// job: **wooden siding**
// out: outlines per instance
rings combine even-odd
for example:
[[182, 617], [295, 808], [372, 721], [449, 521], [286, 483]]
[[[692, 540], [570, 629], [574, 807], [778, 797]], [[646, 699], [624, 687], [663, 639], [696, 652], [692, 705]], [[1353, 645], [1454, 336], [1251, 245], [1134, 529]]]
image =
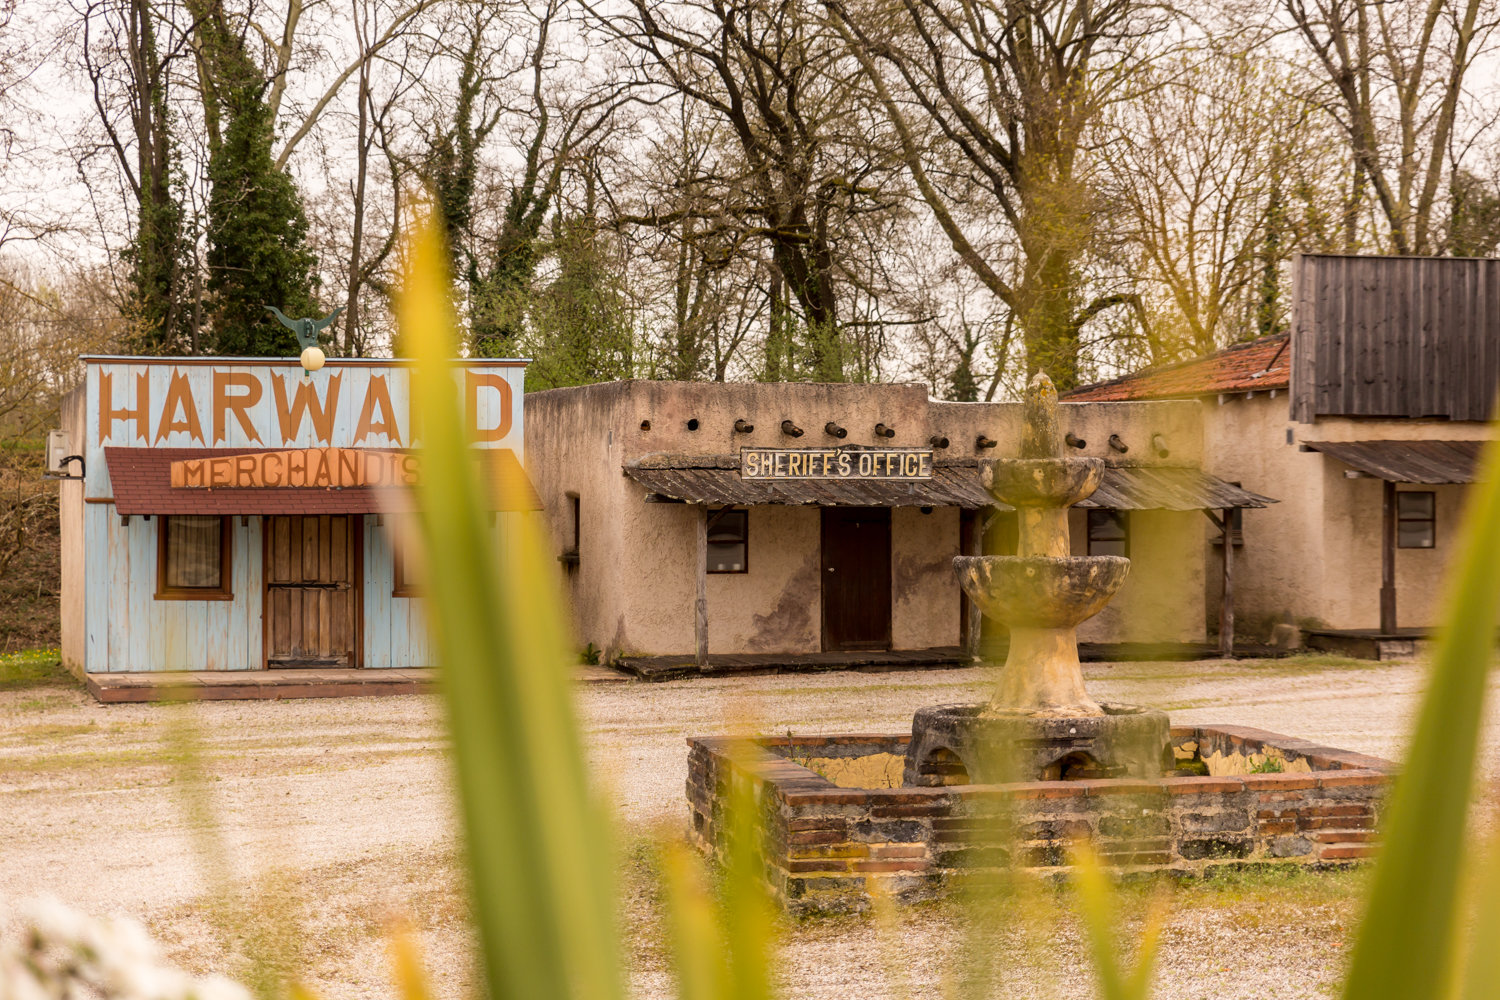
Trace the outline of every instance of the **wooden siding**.
[[1470, 421], [1489, 420], [1500, 372], [1500, 260], [1474, 259], [1302, 255], [1295, 260], [1293, 289], [1291, 411], [1295, 420], [1308, 423], [1320, 416], [1435, 418]]
[[[85, 584], [87, 561], [85, 554], [85, 507], [83, 482], [75, 480], [64, 480], [59, 485], [60, 573], [61, 595], [60, 601], [61, 661], [69, 671], [80, 675], [84, 672], [86, 658], [85, 633]], [[73, 442], [81, 442], [86, 404], [84, 389], [80, 386], [65, 397], [61, 406], [61, 425]], [[78, 467], [76, 463], [69, 465], [74, 475]]]
[[232, 518], [232, 601], [156, 600], [159, 518], [132, 517], [123, 525], [110, 504], [90, 504], [85, 511], [86, 546], [92, 554], [85, 583], [87, 615], [86, 669], [90, 672], [259, 669], [262, 665], [261, 620], [261, 519]]
[[394, 538], [390, 524], [377, 524], [377, 517], [367, 515], [364, 526], [364, 666], [368, 668], [387, 668], [431, 666], [436, 665], [426, 627], [424, 603], [420, 598], [394, 597]]
[[[408, 368], [375, 363], [333, 366], [307, 380], [296, 364], [260, 362], [209, 364], [203, 359], [89, 359], [85, 393], [68, 415], [71, 447], [87, 457], [79, 543], [66, 549], [64, 606], [76, 599], [79, 638], [69, 635], [64, 644], [77, 649], [88, 672], [261, 669], [265, 664], [262, 608], [264, 592], [262, 518], [232, 516], [232, 601], [156, 600], [159, 517], [132, 516], [124, 523], [115, 508], [103, 448], [107, 446], [140, 448], [367, 447], [412, 447], [407, 398]], [[392, 597], [392, 557], [388, 532], [372, 516], [363, 516], [363, 666], [372, 667], [431, 666], [434, 662], [420, 600]], [[522, 367], [481, 364], [459, 368], [454, 377], [502, 378], [511, 390], [510, 428], [479, 446], [511, 449], [520, 460], [523, 446]], [[273, 379], [282, 379], [289, 410], [294, 408], [298, 386], [312, 385], [319, 405], [326, 404], [333, 376], [339, 378], [339, 401], [327, 434], [318, 433], [312, 413], [303, 413], [293, 434], [284, 435]], [[248, 435], [233, 411], [218, 413], [212, 383], [216, 373], [256, 378], [262, 387], [258, 402], [244, 411], [255, 432]], [[385, 378], [396, 434], [373, 433], [354, 441], [373, 381]], [[111, 420], [101, 433], [100, 389], [104, 375], [109, 376], [112, 410], [137, 410], [142, 385], [149, 400], [141, 420]], [[501, 424], [501, 392], [488, 389], [477, 393], [476, 427], [487, 430]], [[194, 422], [173, 398], [180, 397], [186, 379], [199, 434], [188, 429]], [[516, 515], [500, 514], [496, 524], [515, 524]], [[179, 427], [163, 435], [164, 424]], [[215, 434], [216, 415], [223, 434]]]

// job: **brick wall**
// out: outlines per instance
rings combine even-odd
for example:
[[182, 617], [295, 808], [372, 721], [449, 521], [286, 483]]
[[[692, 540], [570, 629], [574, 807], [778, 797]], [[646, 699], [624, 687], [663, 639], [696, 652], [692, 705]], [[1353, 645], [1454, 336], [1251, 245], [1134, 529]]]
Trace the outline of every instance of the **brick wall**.
[[1222, 864], [1342, 864], [1368, 856], [1393, 764], [1379, 759], [1253, 729], [1229, 727], [1174, 727], [1172, 734], [1179, 758], [1209, 759], [1231, 767], [1271, 757], [1283, 763], [1284, 772], [1171, 777], [1156, 781], [1117, 779], [919, 788], [842, 788], [798, 762], [904, 752], [907, 736], [849, 734], [815, 737], [774, 737], [737, 745], [724, 739], [690, 739], [688, 793], [694, 837], [704, 850], [717, 855], [727, 834], [723, 815], [730, 781], [752, 782], [765, 831], [765, 870], [772, 889], [791, 912], [863, 911], [876, 885], [907, 902], [942, 894], [967, 876], [1011, 866], [1047, 871], [1065, 871], [1071, 844], [1087, 841], [1107, 863], [1126, 870], [1169, 870], [1202, 873]]

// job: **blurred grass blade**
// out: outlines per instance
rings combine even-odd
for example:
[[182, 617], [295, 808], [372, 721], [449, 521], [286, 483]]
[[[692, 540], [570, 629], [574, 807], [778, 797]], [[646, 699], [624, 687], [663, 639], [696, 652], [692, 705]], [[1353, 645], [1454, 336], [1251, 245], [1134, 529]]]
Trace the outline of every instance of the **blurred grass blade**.
[[1074, 883], [1092, 959], [1098, 981], [1101, 1000], [1145, 1000], [1149, 992], [1150, 979], [1162, 922], [1162, 909], [1153, 906], [1140, 941], [1133, 970], [1125, 967], [1116, 937], [1116, 919], [1113, 890], [1095, 854], [1086, 846], [1080, 846], [1074, 851]]
[[721, 855], [723, 880], [717, 904], [706, 886], [702, 862], [680, 846], [669, 847], [664, 856], [667, 919], [671, 934], [672, 963], [679, 990], [677, 1000], [768, 1000], [772, 997], [771, 960], [775, 930], [774, 908], [765, 883], [765, 828], [757, 798], [754, 762], [757, 748], [744, 742], [730, 751], [737, 761], [721, 820], [725, 836]]
[[393, 978], [400, 1000], [430, 1000], [430, 992], [417, 945], [409, 927], [402, 925], [392, 926], [389, 932], [389, 950], [393, 968]]
[[719, 1000], [725, 987], [727, 972], [717, 913], [703, 874], [701, 860], [682, 845], [672, 845], [665, 850], [662, 860], [667, 912], [672, 951], [672, 964], [678, 986], [676, 1000]]
[[[409, 274], [399, 302], [400, 335], [417, 362], [411, 397], [423, 433], [421, 478], [418, 489], [428, 572], [426, 606], [440, 659], [466, 840], [473, 910], [491, 1000], [607, 1000], [621, 995], [611, 849], [604, 816], [589, 792], [584, 758], [570, 700], [569, 656], [547, 565], [528, 525], [506, 533], [503, 570], [496, 565], [497, 541], [464, 428], [455, 369], [450, 361], [457, 353], [442, 240], [431, 224], [419, 226], [411, 247]], [[500, 522], [523, 522], [526, 515], [500, 514]]]
[[911, 990], [907, 968], [910, 958], [901, 940], [900, 919], [897, 913], [895, 900], [883, 884], [878, 882], [870, 887], [871, 913], [886, 970], [890, 996], [895, 1000], [911, 1000]]
[[1477, 903], [1461, 988], [1458, 994], [1460, 1000], [1491, 1000], [1500, 995], [1500, 938], [1500, 826], [1495, 826], [1488, 838], [1488, 844], [1471, 897]]
[[727, 817], [730, 831], [730, 841], [725, 864], [723, 898], [724, 928], [730, 959], [728, 987], [723, 995], [734, 1000], [766, 1000], [773, 995], [770, 970], [774, 915], [764, 880], [764, 827], [754, 781], [744, 776], [756, 774], [751, 745], [745, 744], [732, 752], [740, 758], [730, 792]]
[[1445, 997], [1452, 981], [1453, 941], [1458, 925], [1459, 883], [1469, 802], [1475, 772], [1486, 683], [1495, 643], [1496, 618], [1500, 600], [1500, 482], [1497, 478], [1497, 444], [1489, 444], [1470, 500], [1447, 604], [1447, 621], [1438, 642], [1431, 674], [1404, 769], [1393, 790], [1384, 825], [1384, 844], [1375, 871], [1368, 909], [1359, 930], [1343, 995], [1351, 999]]

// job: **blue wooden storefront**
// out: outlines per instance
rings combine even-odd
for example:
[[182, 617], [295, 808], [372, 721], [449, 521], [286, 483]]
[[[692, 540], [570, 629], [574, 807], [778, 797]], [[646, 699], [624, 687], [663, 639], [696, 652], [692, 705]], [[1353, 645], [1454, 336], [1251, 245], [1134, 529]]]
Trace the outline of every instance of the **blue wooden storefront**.
[[[250, 359], [88, 357], [86, 384], [65, 402], [63, 418], [69, 449], [83, 458], [84, 478], [64, 482], [61, 495], [63, 659], [75, 673], [199, 670], [249, 670], [309, 664], [373, 669], [434, 665], [415, 570], [402, 567], [403, 538], [414, 534], [411, 494], [399, 478], [381, 479], [388, 468], [413, 470], [408, 368], [403, 362], [335, 359], [310, 376], [292, 361]], [[496, 492], [495, 543], [499, 551], [526, 512], [539, 506], [522, 470], [524, 363], [516, 361], [461, 362], [454, 372], [464, 393], [476, 452], [491, 481], [508, 484]], [[320, 631], [347, 636], [334, 653], [316, 653]], [[373, 482], [347, 479], [356, 465], [362, 473]]]

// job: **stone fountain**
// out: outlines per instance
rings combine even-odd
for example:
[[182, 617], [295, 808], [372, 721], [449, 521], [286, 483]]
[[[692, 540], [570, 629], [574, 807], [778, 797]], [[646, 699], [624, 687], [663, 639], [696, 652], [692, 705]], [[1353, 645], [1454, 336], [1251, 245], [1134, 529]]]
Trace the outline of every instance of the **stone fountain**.
[[981, 464], [982, 481], [994, 497], [1017, 508], [1020, 525], [1018, 555], [957, 558], [954, 567], [965, 591], [989, 615], [1010, 624], [1012, 644], [997, 689], [988, 704], [930, 706], [916, 711], [912, 732], [763, 736], [750, 742], [722, 737], [691, 738], [687, 790], [694, 839], [708, 852], [721, 857], [739, 835], [725, 819], [733, 790], [749, 781], [766, 828], [764, 872], [767, 886], [789, 911], [804, 914], [868, 910], [877, 894], [905, 902], [931, 898], [965, 883], [978, 870], [1015, 866], [1045, 872], [1063, 871], [1076, 842], [1087, 842], [1104, 862], [1119, 869], [1208, 874], [1225, 865], [1347, 865], [1369, 855], [1393, 764], [1366, 755], [1246, 727], [1200, 724], [1169, 729], [1165, 713], [1126, 705], [1098, 704], [1086, 691], [1077, 655], [1076, 626], [1105, 607], [1129, 573], [1128, 558], [1071, 556], [1067, 508], [1094, 493], [1104, 472], [1101, 460], [1063, 456], [1055, 389], [1041, 376], [1027, 390], [1021, 456]]
[[1118, 556], [1072, 556], [1067, 510], [1096, 491], [1105, 470], [1102, 459], [1064, 456], [1056, 392], [1046, 374], [1037, 373], [1026, 392], [1020, 458], [980, 462], [981, 481], [992, 496], [1018, 510], [1018, 555], [957, 557], [953, 567], [966, 594], [989, 616], [1010, 626], [1010, 647], [997, 689], [988, 703], [928, 706], [916, 711], [903, 780], [910, 786], [1113, 777], [1158, 778], [1173, 765], [1167, 714], [1134, 706], [1096, 703], [1086, 691], [1077, 651], [1076, 627], [1108, 604], [1128, 575], [1130, 559]]

